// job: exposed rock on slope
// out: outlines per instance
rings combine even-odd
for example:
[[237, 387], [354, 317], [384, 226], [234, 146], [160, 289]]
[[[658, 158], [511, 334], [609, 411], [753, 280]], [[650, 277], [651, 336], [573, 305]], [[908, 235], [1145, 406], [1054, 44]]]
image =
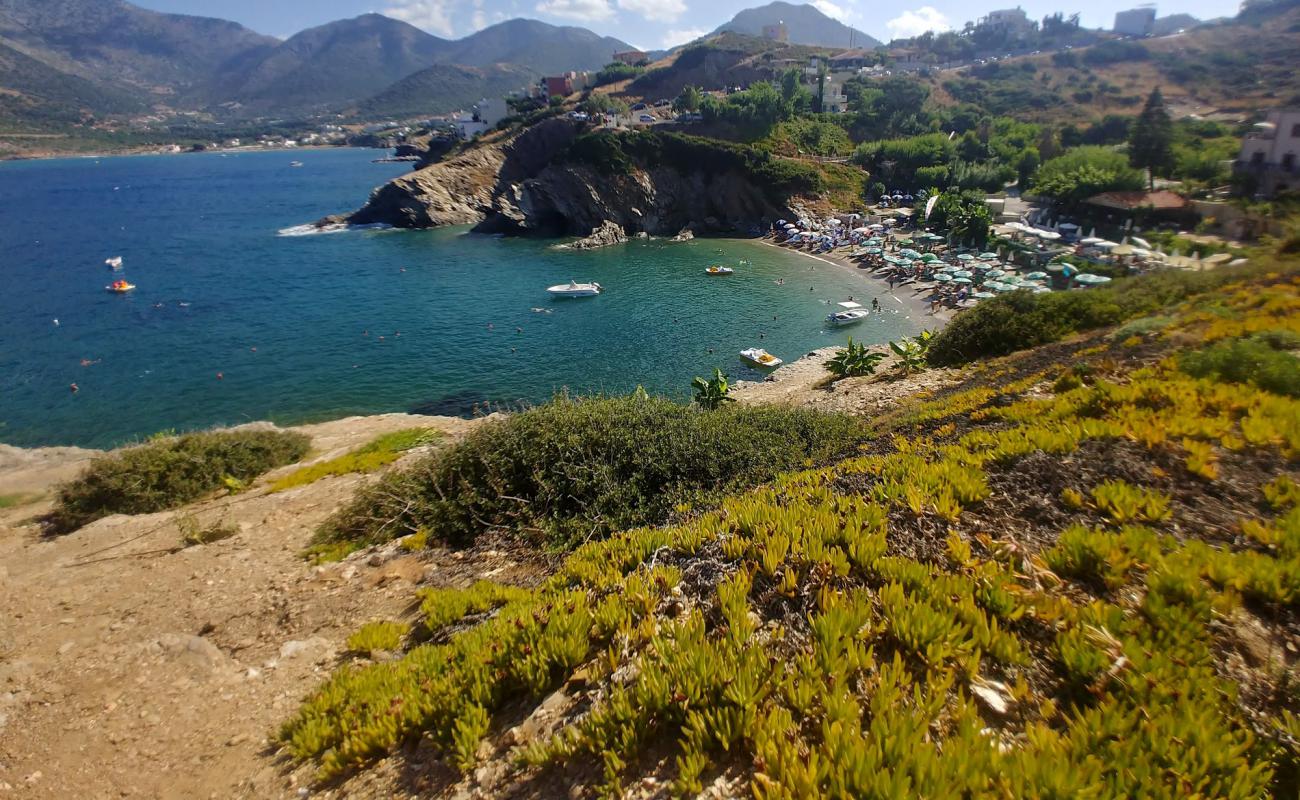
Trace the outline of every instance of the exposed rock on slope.
[[374, 191], [367, 205], [346, 220], [353, 224], [385, 223], [406, 229], [477, 223], [479, 232], [558, 236], [588, 236], [612, 222], [627, 235], [639, 233], [671, 236], [687, 228], [716, 231], [738, 230], [790, 213], [784, 206], [774, 201], [765, 189], [740, 172], [687, 172], [663, 164], [639, 164], [628, 174], [605, 174], [589, 166], [562, 158], [567, 147], [583, 129], [579, 124], [559, 118], [540, 123], [507, 141], [479, 145], [445, 161], [396, 179]]

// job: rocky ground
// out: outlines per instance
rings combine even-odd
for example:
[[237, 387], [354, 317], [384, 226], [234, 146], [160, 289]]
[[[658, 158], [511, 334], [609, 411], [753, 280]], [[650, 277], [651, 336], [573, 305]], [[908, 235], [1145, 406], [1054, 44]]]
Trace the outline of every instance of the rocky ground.
[[[0, 743], [0, 797], [63, 798], [139, 797], [164, 798], [299, 797], [298, 780], [268, 747], [268, 737], [337, 662], [347, 636], [369, 620], [410, 616], [413, 585], [460, 586], [482, 577], [525, 582], [539, 570], [535, 556], [482, 545], [466, 552], [429, 551], [416, 558], [394, 547], [318, 568], [299, 557], [315, 527], [369, 478], [349, 474], [270, 496], [266, 477], [250, 492], [203, 501], [176, 512], [105, 518], [67, 537], [44, 539], [34, 519], [50, 507], [50, 488], [74, 475], [94, 452], [70, 448], [30, 451], [0, 450], [0, 494], [23, 494], [25, 502], [0, 511]], [[397, 414], [344, 420], [298, 428], [313, 438], [313, 460], [333, 457], [387, 432], [410, 427], [435, 427], [456, 438], [475, 422]], [[234, 537], [211, 544], [182, 549], [177, 520], [186, 513], [206, 523], [227, 521], [239, 530]]]

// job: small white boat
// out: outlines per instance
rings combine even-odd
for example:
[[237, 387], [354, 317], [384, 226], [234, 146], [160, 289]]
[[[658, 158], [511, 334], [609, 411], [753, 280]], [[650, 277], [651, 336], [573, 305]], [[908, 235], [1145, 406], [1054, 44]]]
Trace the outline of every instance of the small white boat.
[[782, 359], [775, 356], [760, 348], [750, 348], [740, 351], [740, 357], [757, 366], [765, 368], [774, 368], [779, 366], [783, 363]]
[[826, 320], [831, 326], [846, 326], [860, 322], [869, 316], [870, 311], [854, 301], [845, 301], [837, 304], [841, 309], [827, 315]]
[[290, 167], [299, 168], [304, 166], [303, 162], [294, 160], [290, 163]]
[[105, 260], [105, 264], [112, 269], [116, 270], [121, 268], [123, 264], [123, 259], [120, 255], [116, 257], [110, 258]]
[[554, 297], [560, 298], [569, 297], [586, 297], [599, 295], [603, 290], [599, 283], [578, 283], [571, 280], [568, 284], [564, 284], [548, 287], [547, 291]]
[[706, 268], [706, 274], [717, 276], [724, 276], [733, 274], [735, 270], [733, 268], [719, 265], [716, 265]]

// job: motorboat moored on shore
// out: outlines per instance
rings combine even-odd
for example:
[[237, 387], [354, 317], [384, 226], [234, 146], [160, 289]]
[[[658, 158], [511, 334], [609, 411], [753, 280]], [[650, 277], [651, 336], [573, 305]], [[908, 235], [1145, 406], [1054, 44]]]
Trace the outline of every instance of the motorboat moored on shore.
[[714, 265], [709, 267], [705, 270], [707, 274], [715, 276], [722, 276], [734, 274], [734, 268], [718, 265]]
[[853, 301], [845, 301], [837, 304], [841, 309], [827, 315], [826, 320], [828, 324], [839, 327], [858, 323], [867, 318], [870, 312], [860, 304]]
[[783, 360], [769, 353], [765, 350], [761, 348], [750, 348], [740, 351], [741, 358], [757, 366], [764, 368], [774, 368], [780, 366], [783, 362]]
[[578, 297], [586, 297], [599, 295], [603, 290], [599, 283], [579, 283], [572, 280], [567, 284], [562, 284], [548, 287], [547, 291], [551, 296], [559, 298]]

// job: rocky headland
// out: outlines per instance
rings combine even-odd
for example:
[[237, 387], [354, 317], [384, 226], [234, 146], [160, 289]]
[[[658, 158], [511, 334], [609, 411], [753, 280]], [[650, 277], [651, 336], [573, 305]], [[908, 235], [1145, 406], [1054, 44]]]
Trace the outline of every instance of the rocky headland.
[[[520, 235], [586, 237], [583, 247], [617, 243], [639, 234], [673, 237], [688, 231], [696, 233], [726, 233], [749, 230], [790, 214], [788, 197], [759, 180], [747, 169], [675, 163], [650, 157], [635, 157], [615, 169], [599, 155], [575, 156], [573, 145], [581, 137], [615, 134], [591, 134], [583, 124], [564, 118], [551, 118], [517, 133], [497, 135], [450, 157], [393, 180], [375, 190], [364, 207], [349, 215], [326, 218], [319, 224], [390, 225], [400, 228], [427, 228], [451, 225], [475, 225], [475, 232]], [[617, 136], [646, 136], [624, 133]]]

